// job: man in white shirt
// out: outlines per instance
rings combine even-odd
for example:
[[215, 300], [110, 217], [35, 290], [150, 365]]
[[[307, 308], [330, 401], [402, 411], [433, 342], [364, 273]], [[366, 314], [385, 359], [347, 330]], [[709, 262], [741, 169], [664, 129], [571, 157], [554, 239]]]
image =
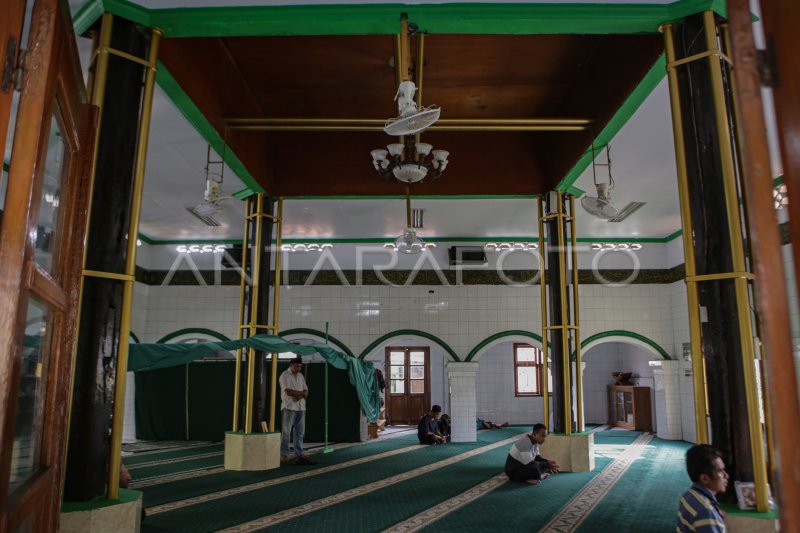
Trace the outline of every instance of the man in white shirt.
[[282, 415], [281, 438], [281, 460], [286, 461], [289, 457], [289, 440], [293, 436], [294, 445], [295, 465], [312, 465], [317, 464], [303, 456], [303, 443], [305, 424], [306, 399], [308, 395], [308, 389], [303, 375], [300, 371], [302, 366], [302, 359], [298, 357], [291, 360], [289, 368], [282, 373], [279, 379], [281, 391], [281, 409]]
[[537, 484], [551, 474], [558, 473], [560, 468], [556, 461], [546, 459], [540, 456], [539, 445], [543, 444], [547, 436], [547, 428], [542, 424], [538, 423], [533, 426], [531, 434], [524, 436], [512, 446], [505, 464], [505, 472], [511, 481], [525, 482], [531, 484]]

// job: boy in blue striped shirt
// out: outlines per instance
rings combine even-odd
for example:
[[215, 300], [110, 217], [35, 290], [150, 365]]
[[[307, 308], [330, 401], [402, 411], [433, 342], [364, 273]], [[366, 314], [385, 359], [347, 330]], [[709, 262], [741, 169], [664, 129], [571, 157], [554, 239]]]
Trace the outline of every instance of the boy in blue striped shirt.
[[725, 533], [724, 515], [716, 498], [716, 493], [723, 493], [726, 489], [728, 482], [728, 476], [720, 452], [708, 445], [695, 445], [686, 452], [686, 468], [693, 485], [681, 498], [678, 513], [677, 532], [720, 533]]

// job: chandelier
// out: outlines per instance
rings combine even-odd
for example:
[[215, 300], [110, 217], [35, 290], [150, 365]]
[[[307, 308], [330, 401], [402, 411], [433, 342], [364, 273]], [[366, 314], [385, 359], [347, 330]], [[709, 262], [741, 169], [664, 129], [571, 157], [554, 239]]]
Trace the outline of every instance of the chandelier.
[[[438, 178], [447, 167], [449, 152], [444, 150], [434, 150], [431, 144], [420, 142], [420, 134], [440, 118], [441, 109], [436, 106], [423, 107], [421, 101], [421, 90], [423, 63], [424, 33], [419, 33], [416, 25], [408, 23], [405, 13], [401, 19], [401, 31], [395, 60], [398, 67], [397, 71], [399, 83], [395, 98], [398, 108], [398, 116], [387, 121], [384, 128], [385, 133], [399, 138], [399, 142], [390, 144], [384, 149], [377, 149], [370, 151], [374, 168], [385, 181], [393, 177], [399, 181], [407, 184], [419, 182], [429, 175], [434, 179]], [[412, 66], [410, 47], [410, 37], [412, 33], [418, 34], [418, 49]], [[421, 86], [418, 92], [416, 83], [410, 79], [412, 70], [416, 81]]]
[[405, 144], [397, 143], [388, 144], [387, 149], [377, 149], [371, 151], [374, 168], [384, 180], [388, 180], [391, 176], [404, 183], [417, 183], [429, 175], [434, 179], [438, 178], [447, 167], [449, 152], [442, 150], [432, 150], [432, 145], [427, 143], [415, 142], [411, 136], [406, 136]]

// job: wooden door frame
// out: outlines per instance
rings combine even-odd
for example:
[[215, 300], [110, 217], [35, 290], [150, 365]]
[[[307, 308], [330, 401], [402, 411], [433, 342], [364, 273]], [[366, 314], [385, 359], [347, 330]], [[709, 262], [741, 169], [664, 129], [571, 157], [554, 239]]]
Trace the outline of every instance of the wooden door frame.
[[[430, 372], [431, 368], [430, 357], [430, 347], [424, 346], [387, 346], [385, 349], [385, 356], [384, 360], [385, 364], [385, 374], [390, 382], [387, 385], [387, 395], [391, 395], [391, 376], [390, 351], [405, 351], [405, 380], [408, 386], [407, 394], [410, 395], [410, 365], [409, 351], [423, 351], [425, 355], [425, 386], [424, 401], [427, 407], [426, 411], [430, 409], [431, 403], [431, 381]], [[385, 400], [386, 414], [387, 421], [391, 420], [390, 402], [388, 398]], [[409, 424], [413, 425], [414, 421], [413, 418], [409, 418]]]
[[[0, 281], [0, 303], [14, 303], [0, 319], [0, 449], [4, 450], [0, 457], [0, 532], [14, 529], [32, 515], [37, 521], [35, 527], [41, 530], [57, 530], [59, 517], [67, 435], [73, 355], [88, 203], [88, 189], [96, 126], [96, 108], [89, 107], [67, 3], [63, 0], [38, 0], [34, 3], [23, 82], [16, 124], [3, 223], [0, 229], [0, 260], [5, 274]], [[53, 311], [48, 333], [50, 340], [47, 370], [41, 384], [45, 391], [39, 470], [10, 496], [8, 490], [20, 377], [21, 350], [29, 298], [34, 294]], [[56, 109], [56, 100], [68, 157], [62, 170], [62, 191], [57, 239], [53, 252], [54, 278], [35, 264], [35, 238], [27, 228], [37, 224], [50, 125]]]

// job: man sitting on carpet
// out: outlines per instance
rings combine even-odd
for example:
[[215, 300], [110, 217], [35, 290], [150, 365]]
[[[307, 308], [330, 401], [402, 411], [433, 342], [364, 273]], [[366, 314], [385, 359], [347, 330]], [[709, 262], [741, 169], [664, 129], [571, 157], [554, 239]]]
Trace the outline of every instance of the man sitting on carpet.
[[543, 424], [538, 423], [533, 426], [531, 434], [524, 436], [512, 446], [505, 463], [505, 472], [511, 481], [525, 482], [531, 484], [537, 484], [551, 474], [559, 473], [561, 467], [554, 461], [545, 459], [540, 455], [539, 446], [545, 442], [547, 435], [547, 429]]
[[317, 464], [303, 456], [303, 443], [305, 424], [306, 399], [308, 395], [308, 389], [303, 375], [300, 371], [302, 366], [302, 359], [298, 357], [291, 360], [289, 368], [282, 373], [279, 379], [281, 391], [282, 412], [281, 443], [280, 452], [282, 461], [288, 460], [290, 438], [293, 433], [295, 461], [295, 465], [312, 465]]
[[727, 487], [729, 477], [719, 451], [708, 445], [695, 445], [686, 452], [686, 468], [693, 485], [680, 499], [677, 528], [677, 532], [721, 533], [725, 532], [724, 515], [716, 498], [716, 493], [724, 493]]
[[442, 410], [439, 405], [433, 405], [430, 412], [423, 415], [418, 424], [418, 437], [420, 444], [443, 444], [447, 442], [446, 437], [441, 433], [438, 420]]

